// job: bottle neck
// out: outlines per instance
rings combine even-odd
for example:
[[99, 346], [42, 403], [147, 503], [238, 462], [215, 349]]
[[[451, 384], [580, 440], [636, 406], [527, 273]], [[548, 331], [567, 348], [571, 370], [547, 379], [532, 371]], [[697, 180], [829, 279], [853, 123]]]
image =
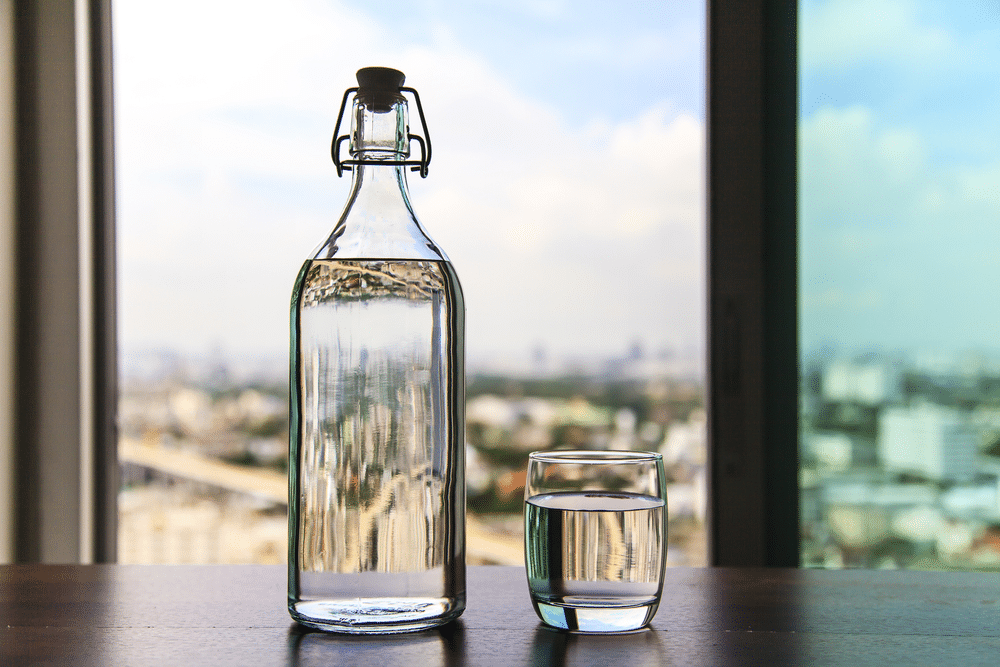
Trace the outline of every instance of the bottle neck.
[[446, 260], [447, 258], [421, 228], [410, 203], [405, 171], [408, 167], [398, 164], [409, 156], [406, 102], [401, 95], [386, 102], [384, 97], [375, 100], [359, 94], [353, 113], [350, 151], [352, 159], [361, 162], [352, 164], [352, 188], [346, 207], [331, 236], [317, 253], [316, 258]]
[[401, 161], [409, 157], [409, 136], [407, 102], [401, 94], [390, 98], [384, 95], [366, 94], [360, 90], [354, 102], [350, 151], [351, 155], [357, 159], [379, 161]]
[[384, 93], [367, 93], [360, 91], [354, 103], [350, 151], [353, 158], [362, 162], [353, 166], [351, 199], [357, 204], [371, 210], [384, 210], [388, 207], [399, 206], [410, 207], [404, 167], [398, 164], [409, 156], [407, 103], [402, 95], [391, 96]]
[[386, 219], [411, 219], [415, 222], [411, 206], [404, 166], [390, 164], [382, 165], [363, 164], [353, 166], [352, 184], [349, 205], [368, 211], [378, 211], [380, 216]]

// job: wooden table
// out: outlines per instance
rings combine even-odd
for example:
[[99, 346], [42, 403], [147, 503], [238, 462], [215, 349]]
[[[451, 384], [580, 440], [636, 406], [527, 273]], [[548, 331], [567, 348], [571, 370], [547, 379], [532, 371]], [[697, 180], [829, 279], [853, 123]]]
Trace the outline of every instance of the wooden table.
[[650, 629], [626, 636], [579, 636], [550, 631], [539, 624], [529, 601], [522, 567], [470, 567], [468, 608], [459, 621], [434, 631], [381, 637], [348, 637], [305, 631], [292, 622], [285, 609], [285, 568], [279, 566], [69, 566], [0, 565], [0, 665], [181, 665], [378, 665], [382, 667], [433, 667], [437, 665], [600, 665], [604, 666], [713, 665], [995, 665], [1000, 664], [1000, 574], [865, 571], [821, 571], [782, 569], [668, 569], [661, 607]]

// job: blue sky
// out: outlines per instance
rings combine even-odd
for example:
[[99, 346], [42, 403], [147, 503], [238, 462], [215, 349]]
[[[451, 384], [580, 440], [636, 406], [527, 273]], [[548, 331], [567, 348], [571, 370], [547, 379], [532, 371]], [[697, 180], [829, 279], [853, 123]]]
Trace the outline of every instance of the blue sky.
[[[704, 81], [703, 8], [694, 2], [591, 2], [507, 0], [419, 1], [392, 4], [309, 0], [227, 2], [182, 0], [168, 12], [139, 0], [115, 3], [121, 339], [125, 350], [148, 347], [284, 353], [288, 293], [299, 264], [329, 231], [345, 199], [349, 181], [336, 179], [326, 151], [340, 97], [358, 67], [380, 63], [401, 68], [422, 94], [435, 147], [431, 176], [410, 181], [416, 212], [456, 265], [467, 294], [470, 359], [521, 359], [539, 344], [554, 354], [617, 354], [639, 339], [652, 351], [665, 347], [699, 355], [704, 345], [703, 215]], [[1000, 275], [1000, 98], [1000, 2], [806, 0], [800, 7], [800, 335], [805, 350], [829, 343], [847, 349], [996, 349], [1000, 304], [990, 290]]]
[[416, 214], [456, 265], [467, 296], [468, 351], [471, 362], [524, 359], [538, 345], [553, 355], [620, 355], [637, 339], [651, 352], [666, 348], [699, 358], [704, 346], [704, 89], [703, 8], [694, 3], [465, 0], [371, 3], [330, 0], [176, 1], [168, 10], [140, 0], [118, 0], [115, 5], [119, 222], [120, 327], [123, 350], [168, 346], [188, 352], [285, 353], [289, 293], [299, 265], [330, 231], [345, 201], [349, 180], [337, 179], [327, 151], [341, 96], [362, 65], [396, 66], [420, 92], [435, 146], [429, 179], [409, 179]]
[[633, 117], [637, 109], [649, 108], [667, 99], [679, 109], [704, 116], [704, 86], [701, 76], [704, 69], [704, 8], [693, 2], [671, 2], [584, 0], [573, 2], [554, 0], [473, 0], [466, 2], [421, 1], [402, 3], [385, 17], [388, 28], [416, 43], [432, 44], [435, 40], [452, 40], [478, 53], [524, 94], [566, 110], [571, 121], [585, 122], [597, 114], [620, 120]]
[[914, 352], [1000, 351], [1000, 302], [994, 294], [1000, 278], [1000, 11], [1000, 2], [951, 2], [898, 0], [817, 2], [803, 2], [800, 13], [800, 274], [801, 340], [805, 351], [827, 344], [850, 350], [877, 348]]

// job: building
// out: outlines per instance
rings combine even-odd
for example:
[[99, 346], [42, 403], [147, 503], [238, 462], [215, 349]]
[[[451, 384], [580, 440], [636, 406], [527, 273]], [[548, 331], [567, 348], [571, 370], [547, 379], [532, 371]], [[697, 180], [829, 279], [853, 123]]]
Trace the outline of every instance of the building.
[[880, 461], [887, 470], [921, 475], [933, 480], [948, 481], [959, 481], [971, 478], [977, 471], [977, 459], [979, 432], [967, 411], [927, 403], [919, 403], [912, 406], [887, 407], [879, 417], [878, 453]]
[[822, 384], [822, 397], [827, 402], [848, 402], [871, 406], [877, 406], [898, 400], [902, 390], [902, 373], [897, 364], [881, 361], [862, 362], [846, 359], [832, 361], [823, 373]]

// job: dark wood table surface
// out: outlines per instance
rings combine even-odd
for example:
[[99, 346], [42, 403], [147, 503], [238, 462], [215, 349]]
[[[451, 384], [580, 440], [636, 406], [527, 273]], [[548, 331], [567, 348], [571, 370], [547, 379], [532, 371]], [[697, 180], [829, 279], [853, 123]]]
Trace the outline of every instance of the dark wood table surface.
[[292, 622], [285, 608], [285, 568], [281, 566], [0, 565], [0, 666], [29, 665], [369, 665], [413, 667], [444, 665], [600, 665], [604, 666], [705, 665], [1000, 665], [1000, 574], [879, 571], [825, 571], [782, 569], [671, 569], [667, 570], [662, 603], [650, 629], [633, 634], [606, 636], [564, 634], [543, 628], [531, 608], [522, 567], [473, 567], [469, 570], [467, 610], [457, 622], [427, 632], [377, 637], [350, 637], [307, 631]]

